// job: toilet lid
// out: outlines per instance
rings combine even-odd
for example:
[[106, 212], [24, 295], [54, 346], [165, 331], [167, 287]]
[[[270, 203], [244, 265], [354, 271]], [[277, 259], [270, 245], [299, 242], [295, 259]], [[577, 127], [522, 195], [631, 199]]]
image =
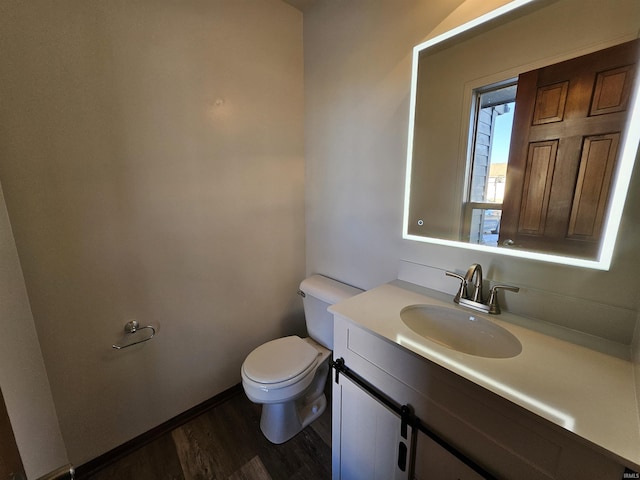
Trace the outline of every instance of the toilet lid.
[[258, 347], [247, 356], [243, 366], [245, 374], [252, 380], [261, 383], [278, 383], [296, 377], [309, 368], [319, 355], [319, 351], [297, 336], [289, 336], [270, 341]]

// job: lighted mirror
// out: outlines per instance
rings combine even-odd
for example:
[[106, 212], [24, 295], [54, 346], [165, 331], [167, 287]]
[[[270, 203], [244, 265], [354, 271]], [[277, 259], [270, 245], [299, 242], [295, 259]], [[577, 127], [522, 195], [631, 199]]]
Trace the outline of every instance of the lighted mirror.
[[404, 238], [415, 240], [599, 269], [609, 268], [640, 137], [640, 109], [638, 71], [640, 10], [636, 0], [570, 0], [517, 0], [453, 31], [440, 35], [414, 48], [404, 227]]

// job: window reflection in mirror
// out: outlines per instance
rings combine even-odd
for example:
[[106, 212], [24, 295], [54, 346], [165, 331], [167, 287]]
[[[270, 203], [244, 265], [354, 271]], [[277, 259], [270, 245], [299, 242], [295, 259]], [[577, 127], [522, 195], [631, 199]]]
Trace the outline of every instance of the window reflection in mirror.
[[468, 186], [464, 205], [463, 238], [472, 243], [491, 246], [497, 246], [502, 207], [507, 177], [507, 167], [517, 86], [517, 79], [481, 87], [474, 91], [470, 130], [472, 136], [467, 163], [468, 178], [467, 182]]

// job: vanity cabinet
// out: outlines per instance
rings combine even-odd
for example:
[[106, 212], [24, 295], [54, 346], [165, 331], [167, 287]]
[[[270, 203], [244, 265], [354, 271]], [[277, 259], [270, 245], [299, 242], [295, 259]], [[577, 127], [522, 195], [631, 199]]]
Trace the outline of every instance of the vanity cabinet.
[[410, 451], [413, 431], [408, 426], [406, 438], [402, 436], [400, 418], [377, 400], [345, 376], [339, 378], [336, 390], [340, 415], [340, 453], [333, 478], [374, 480], [435, 479], [480, 480], [484, 478], [439, 445], [422, 432], [417, 431], [414, 440], [416, 449], [413, 457]]
[[334, 474], [334, 478], [353, 479], [359, 478], [374, 480], [402, 480], [408, 478], [406, 468], [404, 472], [398, 465], [399, 450], [402, 439], [400, 435], [400, 422], [397, 416], [356, 385], [343, 376], [336, 390], [334, 386], [334, 398], [338, 398], [340, 423], [339, 429], [333, 431], [340, 431], [340, 457], [345, 460], [336, 465], [339, 470], [339, 475]]
[[[411, 406], [416, 416], [434, 433], [495, 478], [506, 479], [622, 479], [624, 467], [572, 433], [391, 341], [334, 312], [334, 359], [343, 358], [345, 366], [398, 404]], [[398, 465], [403, 443], [410, 451], [413, 432], [408, 428], [407, 439], [402, 437], [400, 417], [345, 375], [332, 372], [333, 392], [333, 478], [345, 480], [362, 479], [399, 479], [476, 480], [487, 477], [475, 471], [421, 432], [416, 433], [415, 454], [407, 453], [407, 464], [403, 471]]]
[[417, 444], [414, 467], [415, 469], [415, 478], [419, 480], [440, 479], [445, 480], [449, 479], [456, 480], [481, 480], [485, 477], [476, 472], [431, 439], [425, 434], [419, 433], [417, 439]]

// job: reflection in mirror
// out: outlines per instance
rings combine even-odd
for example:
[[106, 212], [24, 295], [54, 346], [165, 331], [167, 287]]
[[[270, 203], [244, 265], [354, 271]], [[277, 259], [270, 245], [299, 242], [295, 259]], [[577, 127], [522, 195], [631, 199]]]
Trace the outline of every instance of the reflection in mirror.
[[476, 244], [491, 246], [497, 246], [502, 216], [502, 207], [507, 180], [507, 170], [517, 88], [517, 78], [508, 81], [481, 87], [475, 90], [469, 130], [473, 132], [467, 161], [469, 186], [464, 203], [461, 240]]
[[445, 34], [415, 48], [405, 210], [405, 238], [601, 269], [608, 269], [640, 136], [637, 81], [638, 51], [637, 28], [640, 12], [631, 0], [600, 0], [585, 6], [584, 0], [559, 0], [555, 2], [531, 2], [540, 6], [472, 29], [462, 28], [462, 38]]

